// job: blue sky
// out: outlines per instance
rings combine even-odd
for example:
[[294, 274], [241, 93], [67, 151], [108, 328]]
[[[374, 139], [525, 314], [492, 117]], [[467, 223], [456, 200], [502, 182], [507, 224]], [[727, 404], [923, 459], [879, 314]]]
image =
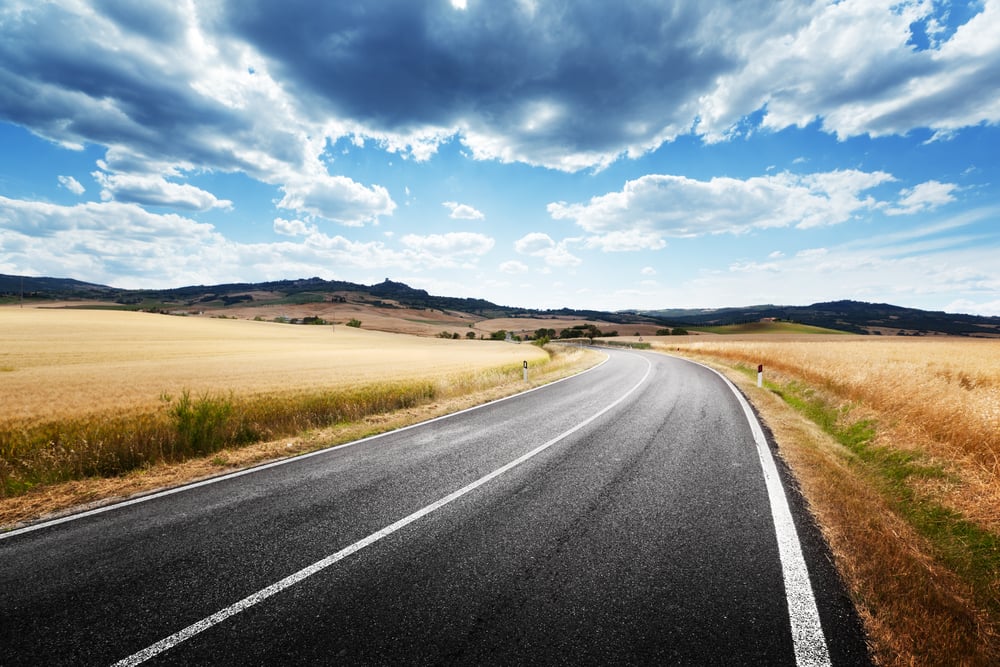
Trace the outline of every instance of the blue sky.
[[391, 278], [437, 294], [484, 298], [506, 305], [605, 309], [711, 307], [853, 299], [956, 312], [1000, 316], [1000, 0], [953, 2], [926, 0], [591, 2], [587, 0], [386, 0], [377, 2], [88, 0], [6, 1], [0, 8], [0, 273], [66, 277], [122, 287], [153, 288], [318, 276], [364, 283]]

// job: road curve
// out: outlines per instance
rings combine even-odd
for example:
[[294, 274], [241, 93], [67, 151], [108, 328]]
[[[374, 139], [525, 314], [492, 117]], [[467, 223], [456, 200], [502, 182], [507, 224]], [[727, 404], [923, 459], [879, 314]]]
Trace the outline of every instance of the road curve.
[[788, 478], [768, 472], [743, 407], [731, 387], [713, 371], [683, 360], [650, 353], [610, 351], [607, 363], [576, 377], [476, 409], [324, 452], [65, 521], [0, 535], [0, 651], [2, 664], [591, 664], [869, 664], [860, 625], [831, 564], [825, 546], [795, 493], [789, 492], [794, 545], [804, 557], [805, 594], [821, 629], [813, 637], [801, 623], [802, 582], [795, 583], [765, 476]]

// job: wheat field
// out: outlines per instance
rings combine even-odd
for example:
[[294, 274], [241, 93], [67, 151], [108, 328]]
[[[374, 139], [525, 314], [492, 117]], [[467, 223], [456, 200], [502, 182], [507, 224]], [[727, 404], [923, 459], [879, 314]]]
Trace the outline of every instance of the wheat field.
[[488, 341], [448, 340], [382, 333], [343, 326], [306, 326], [242, 320], [181, 317], [135, 312], [1, 307], [0, 316], [0, 422], [70, 418], [107, 411], [147, 410], [159, 404], [163, 395], [176, 395], [186, 389], [194, 394], [228, 392], [247, 396], [328, 388], [340, 388], [386, 380], [433, 379], [527, 361], [533, 364], [549, 359], [545, 352], [534, 346]]
[[506, 388], [512, 392], [524, 387], [521, 366], [526, 361], [539, 378], [566, 371], [577, 362], [564, 355], [558, 360], [537, 346], [488, 341], [423, 338], [353, 328], [175, 316], [134, 312], [0, 307], [0, 498], [15, 498], [76, 480], [111, 478], [159, 465], [184, 462], [231, 449], [337, 426], [358, 424], [373, 417]]

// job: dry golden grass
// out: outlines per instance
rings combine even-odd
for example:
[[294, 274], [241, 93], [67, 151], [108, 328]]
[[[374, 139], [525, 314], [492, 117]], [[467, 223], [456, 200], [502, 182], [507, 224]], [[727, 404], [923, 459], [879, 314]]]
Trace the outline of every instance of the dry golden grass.
[[487, 341], [449, 340], [403, 336], [342, 326], [302, 326], [240, 320], [179, 317], [130, 312], [52, 309], [25, 309], [0, 307], [0, 424], [12, 420], [57, 419], [114, 410], [118, 411], [145, 410], [160, 404], [163, 393], [175, 395], [186, 389], [195, 394], [232, 391], [244, 395], [350, 386], [390, 379], [394, 381], [444, 377], [458, 373], [529, 361], [535, 364], [548, 359], [545, 352], [534, 346]]
[[[521, 361], [531, 361], [530, 387], [564, 377], [596, 362], [600, 355], [571, 348], [544, 349], [485, 341], [450, 341], [361, 331], [347, 327], [329, 328], [114, 312], [0, 309], [0, 365], [6, 377], [20, 380], [0, 385], [0, 487], [0, 526], [31, 520], [52, 512], [179, 483], [238, 467], [328, 446], [442, 414], [523, 390]], [[277, 438], [248, 445], [204, 448], [205, 457], [177, 445], [177, 393], [167, 405], [161, 398], [163, 391], [193, 394], [187, 417], [206, 405], [209, 421], [223, 432], [233, 423], [254, 426], [253, 432]], [[39, 383], [39, 377], [56, 379], [54, 388]], [[13, 403], [19, 405], [17, 416], [6, 411]]]
[[[870, 633], [875, 659], [882, 664], [996, 664], [1000, 657], [1000, 467], [1000, 340], [786, 337], [672, 339], [663, 349], [721, 365], [753, 401], [778, 442], [780, 454], [792, 468], [822, 528]], [[768, 388], [755, 387], [757, 364], [763, 364]], [[804, 412], [824, 425], [825, 430], [802, 417]]]

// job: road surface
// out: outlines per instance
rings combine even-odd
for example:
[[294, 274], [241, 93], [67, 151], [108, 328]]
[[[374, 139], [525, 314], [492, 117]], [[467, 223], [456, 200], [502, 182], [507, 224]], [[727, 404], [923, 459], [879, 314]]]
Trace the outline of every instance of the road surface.
[[782, 472], [774, 474], [772, 457], [733, 389], [713, 371], [686, 361], [652, 353], [609, 351], [607, 362], [579, 376], [476, 409], [312, 455], [50, 524], [39, 524], [0, 536], [0, 665], [216, 664], [660, 664], [851, 665], [868, 663], [860, 627], [819, 536]]

